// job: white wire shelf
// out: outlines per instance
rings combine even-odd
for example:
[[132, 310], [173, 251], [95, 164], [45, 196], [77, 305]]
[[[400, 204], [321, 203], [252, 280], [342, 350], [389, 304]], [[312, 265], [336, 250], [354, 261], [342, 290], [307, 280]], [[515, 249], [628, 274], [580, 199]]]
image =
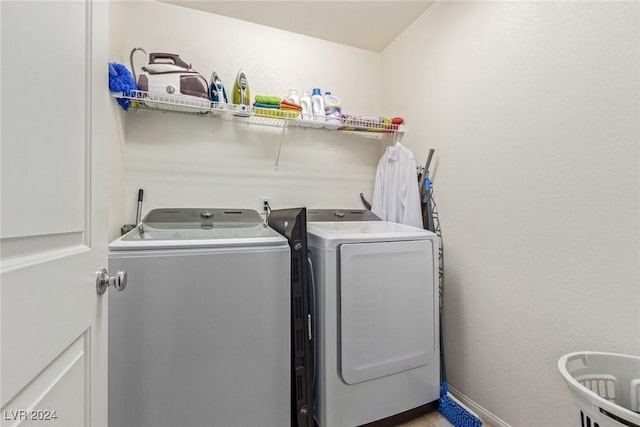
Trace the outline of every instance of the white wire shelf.
[[313, 128], [352, 134], [364, 137], [381, 139], [385, 135], [392, 135], [395, 142], [400, 140], [406, 130], [405, 125], [398, 125], [351, 117], [344, 117], [339, 121], [327, 121], [324, 116], [315, 116], [301, 117], [300, 112], [277, 109], [263, 108], [227, 103], [215, 103], [206, 98], [187, 97], [178, 95], [134, 90], [128, 94], [120, 93], [112, 93], [113, 98], [131, 100], [130, 109], [148, 110], [214, 117], [219, 119], [252, 125], [265, 126], [281, 128], [282, 132], [274, 166], [276, 171], [279, 170], [279, 160], [286, 130], [288, 127]]
[[303, 117], [298, 112], [256, 107], [227, 103], [215, 103], [206, 98], [186, 97], [161, 93], [149, 92], [134, 90], [127, 95], [122, 93], [114, 93], [111, 97], [131, 100], [131, 109], [142, 109], [196, 115], [209, 115], [220, 119], [264, 126], [278, 127], [293, 126], [297, 127], [322, 129], [347, 133], [368, 137], [379, 138], [385, 134], [405, 133], [406, 127], [402, 125], [398, 125], [363, 119], [346, 117], [338, 121], [328, 121], [322, 116], [313, 116]]

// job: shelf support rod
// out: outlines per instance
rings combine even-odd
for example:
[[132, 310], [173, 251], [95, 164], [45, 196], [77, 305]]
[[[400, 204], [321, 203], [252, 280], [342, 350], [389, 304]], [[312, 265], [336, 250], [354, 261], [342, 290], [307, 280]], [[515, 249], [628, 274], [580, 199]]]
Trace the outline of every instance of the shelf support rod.
[[279, 171], [279, 160], [283, 143], [285, 138], [285, 135], [288, 123], [288, 120], [285, 119], [282, 128], [281, 138], [277, 152], [276, 157], [274, 168], [276, 172]]

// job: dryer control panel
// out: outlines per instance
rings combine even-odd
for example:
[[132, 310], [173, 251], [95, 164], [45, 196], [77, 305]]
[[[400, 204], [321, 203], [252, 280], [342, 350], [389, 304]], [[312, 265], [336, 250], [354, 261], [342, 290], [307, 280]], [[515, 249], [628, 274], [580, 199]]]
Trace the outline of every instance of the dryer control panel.
[[311, 222], [323, 222], [344, 221], [348, 222], [355, 221], [380, 221], [380, 218], [370, 211], [369, 210], [337, 209], [307, 209], [307, 220]]

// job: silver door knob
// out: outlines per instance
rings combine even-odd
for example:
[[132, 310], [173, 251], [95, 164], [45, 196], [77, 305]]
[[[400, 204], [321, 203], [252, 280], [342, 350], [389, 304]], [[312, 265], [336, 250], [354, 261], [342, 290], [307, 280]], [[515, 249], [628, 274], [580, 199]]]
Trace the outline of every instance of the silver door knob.
[[127, 280], [127, 275], [126, 271], [119, 271], [115, 276], [109, 276], [108, 272], [104, 267], [97, 272], [96, 285], [97, 293], [101, 295], [104, 294], [109, 286], [113, 286], [117, 291], [122, 291], [126, 288]]

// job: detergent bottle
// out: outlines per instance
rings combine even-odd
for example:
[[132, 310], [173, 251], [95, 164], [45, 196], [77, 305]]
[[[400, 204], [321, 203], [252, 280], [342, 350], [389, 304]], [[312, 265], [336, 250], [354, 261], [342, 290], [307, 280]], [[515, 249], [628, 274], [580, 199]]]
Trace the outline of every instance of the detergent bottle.
[[297, 89], [290, 89], [289, 88], [287, 97], [284, 99], [288, 101], [295, 104], [300, 105], [300, 97]]
[[342, 114], [341, 113], [341, 103], [340, 99], [336, 96], [331, 94], [331, 92], [326, 92], [324, 98], [324, 106], [326, 118], [326, 122], [340, 123]]
[[325, 114], [324, 101], [323, 97], [319, 88], [314, 88], [312, 94], [311, 98], [313, 117], [314, 115], [314, 120], [319, 121], [325, 121]]
[[312, 116], [311, 95], [309, 91], [303, 91], [300, 100], [300, 104], [302, 108], [302, 120], [311, 120]]

